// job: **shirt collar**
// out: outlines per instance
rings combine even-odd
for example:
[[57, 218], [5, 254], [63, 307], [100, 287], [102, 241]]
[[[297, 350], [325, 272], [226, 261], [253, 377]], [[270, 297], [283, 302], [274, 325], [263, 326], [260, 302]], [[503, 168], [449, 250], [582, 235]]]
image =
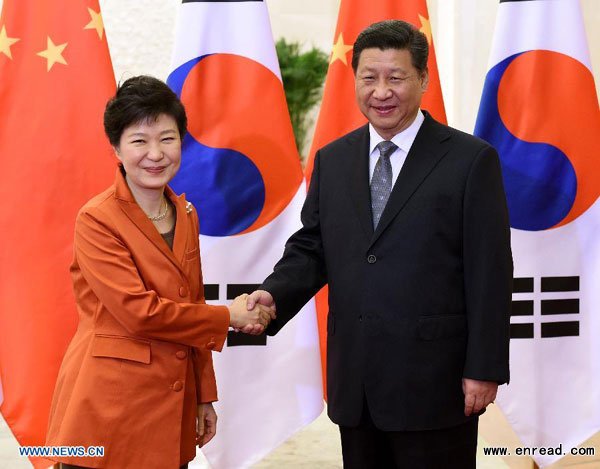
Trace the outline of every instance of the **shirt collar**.
[[[396, 135], [390, 140], [407, 154], [409, 151], [424, 120], [424, 116], [420, 109], [411, 125]], [[379, 143], [386, 140], [380, 136], [370, 122], [369, 124], [370, 143], [369, 150], [369, 155], [371, 155]]]

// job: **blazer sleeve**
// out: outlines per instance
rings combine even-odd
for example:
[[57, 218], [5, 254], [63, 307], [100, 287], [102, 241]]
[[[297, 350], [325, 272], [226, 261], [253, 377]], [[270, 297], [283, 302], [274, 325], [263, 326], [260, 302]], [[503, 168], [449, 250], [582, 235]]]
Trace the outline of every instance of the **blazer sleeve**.
[[270, 292], [274, 298], [277, 310], [277, 318], [270, 323], [266, 331], [268, 335], [275, 335], [326, 283], [326, 271], [320, 225], [319, 204], [320, 180], [320, 162], [321, 156], [320, 151], [316, 154], [310, 186], [302, 209], [301, 216], [302, 227], [290, 237], [286, 244], [283, 256], [274, 268], [274, 272], [265, 280], [260, 288]]
[[510, 233], [508, 213], [499, 160], [497, 152], [487, 144], [478, 154], [471, 167], [466, 186], [463, 210], [463, 248], [465, 291], [468, 331], [467, 354], [463, 377], [474, 379], [496, 381], [501, 384], [509, 381], [510, 308], [512, 291], [513, 265], [510, 243]]
[[192, 348], [192, 358], [194, 370], [196, 389], [197, 400], [198, 404], [203, 403], [210, 403], [218, 400], [216, 380], [214, 371], [212, 354], [210, 350], [196, 348]]
[[[191, 356], [194, 372], [197, 404], [214, 402], [218, 400], [216, 379], [214, 369], [212, 352], [204, 348], [193, 347]], [[192, 218], [192, 236], [197, 240], [199, 236], [199, 221], [196, 209], [194, 207], [191, 212]], [[205, 303], [204, 290], [202, 286], [198, 291], [195, 301], [197, 303]]]
[[126, 330], [137, 336], [169, 341], [207, 349], [222, 350], [229, 326], [229, 313], [227, 307], [192, 303], [180, 303], [159, 296], [156, 291], [147, 290], [128, 249], [118, 235], [103, 221], [89, 211], [84, 210], [77, 216], [74, 242], [75, 258], [83, 276], [98, 299]]

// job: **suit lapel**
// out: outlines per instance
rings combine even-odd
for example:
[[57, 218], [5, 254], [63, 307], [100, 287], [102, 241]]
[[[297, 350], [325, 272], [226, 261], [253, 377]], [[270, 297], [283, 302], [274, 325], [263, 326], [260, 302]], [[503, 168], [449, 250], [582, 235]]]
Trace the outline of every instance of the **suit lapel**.
[[[117, 171], [116, 184], [116, 198], [121, 208], [126, 215], [132, 222], [146, 237], [156, 247], [180, 270], [183, 257], [185, 239], [182, 230], [187, 229], [187, 221], [180, 222], [180, 217], [187, 218], [184, 201], [182, 210], [179, 205], [181, 204], [178, 197], [167, 187], [167, 195], [177, 208], [177, 221], [175, 230], [174, 251], [171, 250], [154, 225], [139, 206], [132, 195], [122, 174], [119, 167]], [[181, 255], [176, 257], [175, 248], [181, 251]]]
[[350, 194], [360, 222], [360, 224], [368, 239], [373, 236], [373, 227], [371, 207], [371, 201], [369, 181], [369, 135], [368, 124], [362, 127], [353, 135], [348, 140], [349, 147], [348, 152], [354, 153], [352, 160]]
[[373, 234], [371, 245], [373, 245], [405, 205], [409, 199], [448, 151], [450, 134], [446, 128], [433, 120], [429, 114], [425, 112], [425, 119], [415, 139], [393, 188], [377, 228]]
[[173, 254], [180, 265], [183, 265], [185, 251], [187, 240], [189, 217], [187, 203], [183, 194], [178, 196], [167, 186], [165, 190], [167, 196], [176, 208], [176, 222], [173, 246]]

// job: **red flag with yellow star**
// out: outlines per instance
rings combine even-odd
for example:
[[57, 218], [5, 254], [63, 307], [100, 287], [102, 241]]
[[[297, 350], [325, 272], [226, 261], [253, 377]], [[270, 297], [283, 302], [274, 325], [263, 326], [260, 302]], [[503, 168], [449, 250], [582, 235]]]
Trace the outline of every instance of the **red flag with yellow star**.
[[[306, 177], [309, 182], [312, 173], [314, 156], [317, 150], [336, 139], [366, 123], [366, 119], [360, 111], [355, 101], [354, 84], [354, 76], [351, 64], [353, 45], [359, 33], [368, 26], [376, 22], [389, 19], [399, 19], [411, 23], [427, 36], [430, 48], [428, 61], [429, 79], [428, 89], [423, 98], [421, 107], [429, 112], [438, 121], [446, 123], [446, 118], [432, 38], [432, 33], [426, 0], [341, 0], [340, 8], [328, 72], [326, 78], [322, 103], [311, 148], [305, 170]], [[327, 299], [327, 286], [316, 296], [322, 360], [324, 389], [326, 380], [325, 368], [326, 358], [326, 321], [328, 308]]]
[[[56, 378], [63, 354], [76, 328], [77, 318], [69, 274], [75, 218], [78, 210], [90, 197], [109, 185], [114, 173], [115, 163], [103, 132], [102, 120], [105, 103], [115, 90], [115, 83], [98, 0], [69, 1], [65, 0], [4, 0], [0, 21], [0, 158], [4, 176], [0, 189], [0, 219], [2, 223], [2, 247], [0, 255], [0, 410], [20, 445], [44, 445], [48, 414]], [[38, 458], [31, 460], [36, 467], [46, 467], [52, 463]]]

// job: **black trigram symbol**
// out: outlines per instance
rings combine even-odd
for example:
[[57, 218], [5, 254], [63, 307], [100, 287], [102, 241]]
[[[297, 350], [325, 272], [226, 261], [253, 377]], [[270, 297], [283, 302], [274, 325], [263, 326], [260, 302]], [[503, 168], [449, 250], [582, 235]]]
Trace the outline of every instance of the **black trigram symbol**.
[[[579, 336], [580, 321], [547, 321], [552, 315], [579, 314], [580, 310], [580, 303], [578, 297], [568, 299], [542, 299], [540, 311], [544, 320], [541, 324], [541, 337], [546, 338], [575, 336]], [[562, 292], [579, 292], [580, 276], [570, 277], [541, 277], [541, 293]], [[534, 338], [534, 322], [530, 323], [511, 323], [510, 328], [511, 338], [518, 339]], [[512, 300], [511, 316], [534, 316], [534, 300]], [[534, 278], [514, 278], [513, 293], [534, 293]]]
[[[241, 333], [233, 331], [229, 331], [226, 343], [228, 347], [239, 346], [266, 346], [267, 342], [267, 337], [265, 333], [257, 336]], [[227, 300], [233, 300], [238, 296], [245, 293], [250, 293], [257, 289], [260, 285], [258, 284], [229, 284], [226, 286]], [[219, 284], [205, 284], [204, 288], [205, 300], [219, 300]]]

